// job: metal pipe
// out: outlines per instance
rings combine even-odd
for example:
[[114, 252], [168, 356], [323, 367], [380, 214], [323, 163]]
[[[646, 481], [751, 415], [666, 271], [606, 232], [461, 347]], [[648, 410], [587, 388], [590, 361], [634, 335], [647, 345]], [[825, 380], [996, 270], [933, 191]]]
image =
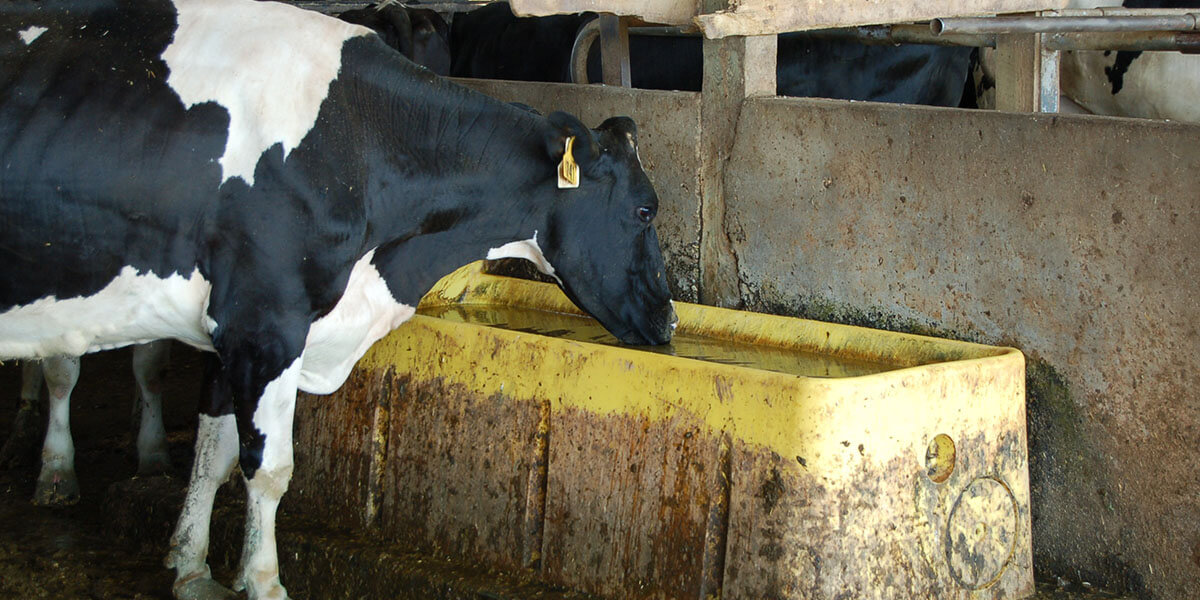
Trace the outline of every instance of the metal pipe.
[[1197, 8], [1178, 8], [1174, 9], [1156, 8], [1127, 8], [1120, 6], [1114, 7], [1103, 7], [1087, 9], [1065, 9], [1045, 11], [1040, 13], [1041, 16], [1060, 17], [1105, 16], [1146, 16], [1183, 15], [1197, 13]]
[[699, 31], [698, 27], [692, 25], [687, 26], [657, 26], [629, 27], [629, 35], [667, 37], [694, 37], [698, 35]]
[[1177, 15], [1130, 16], [1041, 17], [1037, 16], [958, 18], [941, 18], [930, 21], [931, 31], [936, 35], [955, 33], [960, 34], [1001, 34], [1136, 31], [1196, 31], [1200, 16], [1200, 12]]
[[1176, 51], [1188, 54], [1200, 54], [1200, 33], [1184, 32], [1109, 32], [1104, 34], [1086, 33], [1048, 33], [1043, 36], [1044, 47], [1049, 50], [1063, 50], [1076, 51], [1099, 50], [1136, 51]]
[[570, 79], [572, 83], [581, 84], [589, 84], [587, 69], [588, 55], [593, 44], [599, 39], [601, 31], [599, 19], [593, 19], [580, 28], [573, 44], [569, 61], [570, 69]]
[[950, 34], [938, 35], [933, 33], [928, 26], [913, 24], [898, 24], [896, 25], [887, 25], [865, 26], [811, 31], [811, 35], [836, 39], [854, 40], [864, 44], [876, 45], [921, 44], [947, 46], [995, 47], [995, 36], [988, 34]]

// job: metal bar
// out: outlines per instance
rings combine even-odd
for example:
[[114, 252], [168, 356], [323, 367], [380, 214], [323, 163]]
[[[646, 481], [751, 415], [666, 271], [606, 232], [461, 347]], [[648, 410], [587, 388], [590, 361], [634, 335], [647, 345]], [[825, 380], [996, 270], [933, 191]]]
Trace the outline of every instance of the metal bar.
[[666, 37], [699, 37], [699, 29], [694, 26], [644, 26], [642, 27], [629, 27], [630, 35]]
[[1045, 34], [1040, 34], [1040, 62], [1038, 76], [1038, 112], [1047, 113], [1060, 113], [1060, 67], [1061, 51], [1048, 49], [1045, 44]]
[[1030, 33], [1080, 32], [1147, 31], [1195, 31], [1200, 20], [1200, 12], [1179, 15], [1141, 16], [1118, 16], [1050, 17], [1028, 16], [1005, 17], [955, 18], [934, 19], [930, 23], [931, 31], [938, 35], [951, 33], [970, 34], [1007, 34]]
[[588, 57], [591, 47], [600, 36], [600, 25], [599, 20], [592, 20], [580, 28], [572, 48], [570, 59], [570, 74], [571, 82], [577, 84], [590, 84], [588, 76]]
[[627, 24], [624, 19], [614, 14], [604, 13], [599, 16], [602, 72], [604, 84], [612, 86], [632, 87], [631, 81], [629, 47], [629, 37]]
[[1174, 32], [1109, 32], [1107, 33], [1049, 33], [1044, 35], [1044, 42], [1047, 49], [1081, 51], [1090, 50], [1159, 51], [1176, 51], [1189, 54], [1200, 54], [1200, 33]]
[[938, 35], [933, 33], [928, 26], [915, 24], [888, 25], [866, 26], [811, 31], [811, 35], [825, 38], [853, 40], [864, 44], [875, 45], [922, 44], [946, 46], [995, 47], [995, 34], [950, 34]]
[[1043, 16], [1060, 17], [1106, 16], [1151, 16], [1196, 14], [1197, 8], [1180, 8], [1174, 9], [1154, 8], [1100, 7], [1089, 9], [1065, 9], [1045, 11], [1041, 13]]

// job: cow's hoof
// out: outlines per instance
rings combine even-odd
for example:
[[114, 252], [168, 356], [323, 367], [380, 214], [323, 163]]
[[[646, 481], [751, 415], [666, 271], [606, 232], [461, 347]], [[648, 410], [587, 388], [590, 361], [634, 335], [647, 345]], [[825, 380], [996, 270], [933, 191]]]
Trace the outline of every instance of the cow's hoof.
[[32, 502], [35, 506], [54, 507], [63, 507], [75, 504], [79, 501], [80, 497], [78, 482], [73, 473], [56, 472], [39, 478]]
[[161, 453], [157, 453], [144, 457], [139, 457], [139, 466], [137, 471], [137, 475], [142, 476], [150, 476], [170, 473], [172, 467], [169, 456], [166, 452]]
[[261, 572], [255, 575], [243, 575], [235, 581], [234, 589], [238, 591], [245, 591], [249, 600], [288, 600], [286, 589], [282, 586], [277, 571], [270, 573]]
[[178, 600], [231, 600], [238, 597], [236, 593], [214, 581], [211, 577], [201, 576], [174, 583], [173, 589], [174, 597]]

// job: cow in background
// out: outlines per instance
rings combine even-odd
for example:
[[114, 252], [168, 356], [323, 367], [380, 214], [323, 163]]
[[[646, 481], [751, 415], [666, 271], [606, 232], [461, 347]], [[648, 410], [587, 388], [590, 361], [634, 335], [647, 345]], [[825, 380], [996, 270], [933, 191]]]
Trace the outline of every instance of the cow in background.
[[362, 25], [375, 31], [387, 45], [395, 49], [418, 65], [424, 66], [440, 76], [448, 75], [450, 71], [449, 27], [441, 16], [432, 10], [402, 6], [395, 0], [386, 0], [367, 7], [346, 11], [335, 15], [340, 19], [350, 23]]
[[[779, 35], [777, 67], [777, 91], [782, 96], [812, 97], [949, 106], [958, 106], [968, 74], [971, 49], [921, 45], [873, 46], [801, 32]], [[451, 76], [531, 81], [570, 82], [570, 54], [579, 29], [597, 16], [592, 13], [545, 17], [515, 17], [506, 2], [494, 2], [472, 12], [456, 15], [451, 26]], [[697, 37], [632, 35], [630, 39], [630, 72], [634, 88], [699, 91], [702, 79], [702, 40]], [[600, 69], [596, 47], [589, 56], [589, 80], [598, 81]]]
[[[1106, 51], [1070, 51], [1061, 53], [1060, 84], [1063, 95], [1089, 112], [1104, 115], [1177, 120], [1200, 123], [1200, 56], [1174, 52]], [[1128, 0], [1123, 5], [1128, 8], [1200, 8], [1199, 0]], [[1073, 0], [1070, 8], [1094, 8], [1102, 6], [1118, 6], [1117, 2], [1100, 0]]]
[[[1063, 51], [1060, 58], [1060, 113], [1068, 113], [1163, 119], [1200, 123], [1200, 56], [1164, 51]], [[991, 109], [995, 107], [994, 49], [984, 48], [979, 50], [977, 62], [972, 74], [976, 102], [972, 107]], [[1130, 0], [1122, 4], [1128, 8], [1200, 8], [1200, 0]], [[1078, 9], [1123, 6], [1114, 0], [1073, 0], [1068, 7]]]

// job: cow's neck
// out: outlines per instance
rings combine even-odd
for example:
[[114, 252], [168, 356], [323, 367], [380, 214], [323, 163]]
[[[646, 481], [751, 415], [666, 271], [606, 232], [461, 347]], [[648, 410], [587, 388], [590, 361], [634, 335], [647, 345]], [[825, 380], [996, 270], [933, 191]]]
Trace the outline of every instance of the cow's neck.
[[546, 123], [541, 117], [442, 80], [417, 84], [403, 82], [392, 84], [380, 102], [380, 113], [372, 122], [377, 131], [395, 133], [378, 137], [378, 153], [368, 158], [368, 202], [372, 231], [367, 245], [378, 248], [374, 261], [399, 301], [414, 302], [441, 277], [462, 265], [486, 257], [490, 250], [532, 237], [546, 228], [548, 196], [554, 194], [553, 163], [546, 157], [542, 138]]

